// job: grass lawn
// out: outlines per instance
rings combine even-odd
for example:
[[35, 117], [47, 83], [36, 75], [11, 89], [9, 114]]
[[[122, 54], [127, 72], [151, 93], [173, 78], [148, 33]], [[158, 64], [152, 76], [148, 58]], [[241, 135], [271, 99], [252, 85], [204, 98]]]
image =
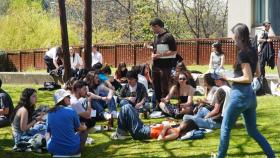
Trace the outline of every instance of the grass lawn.
[[[90, 134], [90, 135], [95, 141], [95, 143], [87, 146], [84, 152], [82, 152], [82, 157], [89, 157], [87, 158], [98, 157], [102, 158], [105, 157], [170, 157], [209, 158], [211, 153], [212, 152], [216, 152], [218, 147], [220, 130], [215, 130], [214, 132], [207, 134], [204, 139], [197, 140], [161, 142], [153, 141], [135, 141], [131, 139], [119, 141], [114, 140], [110, 140], [110, 136], [111, 132], [98, 133]], [[276, 157], [280, 157], [280, 107], [280, 97], [268, 96], [261, 97], [258, 97], [257, 118], [257, 122], [258, 128], [267, 139], [276, 153]], [[264, 157], [262, 150], [254, 140], [248, 137], [241, 118], [239, 118], [237, 124], [232, 131], [230, 144], [228, 152], [228, 157], [234, 158], [239, 157], [261, 158]], [[50, 157], [50, 154], [41, 154], [30, 152], [20, 153], [12, 151], [13, 141], [10, 127], [0, 129], [0, 158], [19, 158]], [[30, 87], [32, 85], [3, 85], [3, 89], [9, 92], [15, 104], [18, 102], [21, 91], [26, 87]], [[38, 105], [48, 105], [53, 106], [53, 100], [52, 96], [53, 92], [45, 91], [38, 91]], [[148, 119], [144, 122], [148, 124], [160, 122], [164, 119]], [[37, 89], [41, 86], [33, 85], [33, 87]], [[98, 122], [98, 124], [102, 124], [102, 122]]]

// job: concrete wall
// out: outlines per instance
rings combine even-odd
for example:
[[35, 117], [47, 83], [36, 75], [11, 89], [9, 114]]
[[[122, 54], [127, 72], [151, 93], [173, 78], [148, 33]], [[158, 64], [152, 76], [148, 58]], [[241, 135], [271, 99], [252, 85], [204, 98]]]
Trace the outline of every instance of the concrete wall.
[[228, 0], [228, 35], [230, 38], [231, 34], [231, 28], [238, 23], [243, 23], [247, 25], [251, 32], [252, 21], [253, 17], [253, 8], [251, 7], [253, 4], [252, 0]]
[[47, 73], [35, 73], [13, 72], [0, 72], [0, 77], [4, 85], [5, 84], [39, 84], [43, 86], [44, 82], [57, 80], [60, 84], [62, 84], [56, 77], [55, 79]]
[[280, 36], [280, 0], [269, 0], [269, 6], [268, 10], [269, 14], [269, 20], [270, 20], [272, 24], [270, 25], [273, 27], [271, 27], [273, 31], [276, 36]]
[[[254, 21], [255, 16], [254, 13], [254, 0], [229, 0], [228, 3], [228, 37], [230, 37], [231, 33], [230, 29], [236, 24], [241, 22], [246, 24], [250, 30], [252, 36], [253, 35], [257, 34], [264, 28], [260, 26], [259, 27], [255, 26]], [[280, 0], [266, 0], [266, 18], [265, 16], [266, 21], [270, 21], [272, 23], [271, 28], [269, 34], [269, 36], [280, 36], [280, 7]]]

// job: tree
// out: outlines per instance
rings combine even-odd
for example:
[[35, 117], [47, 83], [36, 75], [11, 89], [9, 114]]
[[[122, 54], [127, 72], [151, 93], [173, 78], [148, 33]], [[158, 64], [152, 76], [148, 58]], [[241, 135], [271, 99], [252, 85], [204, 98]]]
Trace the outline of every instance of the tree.
[[70, 60], [69, 47], [68, 34], [67, 27], [67, 23], [65, 7], [65, 0], [58, 0], [59, 5], [60, 23], [61, 29], [62, 47], [64, 58], [64, 63], [63, 61], [64, 67], [64, 76], [63, 74], [64, 80], [65, 82], [69, 80], [71, 77], [71, 69]]
[[92, 18], [91, 5], [92, 5], [91, 1], [87, 0], [84, 0], [85, 3], [84, 18], [85, 16], [84, 21], [84, 51], [85, 55], [84, 58], [85, 64], [85, 68], [90, 69], [91, 67], [91, 62], [92, 64], [91, 57], [92, 35]]
[[224, 34], [225, 24], [227, 13], [227, 3], [223, 3], [225, 2], [221, 0], [178, 0], [178, 3], [173, 3], [177, 5], [177, 8], [181, 10], [186, 21], [186, 24], [190, 30], [194, 37], [198, 38], [203, 37], [208, 38], [212, 36], [222, 35]]

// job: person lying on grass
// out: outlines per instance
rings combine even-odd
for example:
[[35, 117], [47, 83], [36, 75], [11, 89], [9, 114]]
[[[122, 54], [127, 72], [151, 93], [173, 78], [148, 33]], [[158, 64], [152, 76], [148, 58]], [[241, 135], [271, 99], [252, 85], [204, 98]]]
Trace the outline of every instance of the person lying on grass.
[[111, 138], [112, 139], [116, 139], [114, 140], [120, 139], [120, 140], [128, 138], [128, 132], [132, 137], [133, 139], [137, 140], [156, 139], [159, 141], [163, 141], [174, 140], [181, 136], [186, 134], [188, 131], [192, 130], [189, 123], [187, 122], [183, 122], [177, 127], [172, 127], [168, 124], [159, 124], [148, 126], [150, 125], [144, 125], [142, 121], [140, 119], [136, 110], [132, 105], [128, 104], [127, 104], [122, 107], [121, 108], [118, 118], [118, 128], [117, 126], [116, 132], [112, 133]]

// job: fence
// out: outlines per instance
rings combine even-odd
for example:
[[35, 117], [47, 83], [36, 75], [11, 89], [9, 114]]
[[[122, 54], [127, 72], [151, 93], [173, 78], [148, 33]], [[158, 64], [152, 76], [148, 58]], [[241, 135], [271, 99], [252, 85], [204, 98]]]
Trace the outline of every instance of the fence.
[[[225, 54], [225, 64], [233, 64], [235, 60], [237, 51], [233, 41], [228, 38], [221, 38], [217, 39], [212, 39], [200, 39], [178, 40], [177, 43], [177, 50], [182, 57], [184, 58], [184, 62], [188, 65], [203, 65], [208, 64], [211, 51], [211, 47], [212, 43], [218, 40], [222, 42], [222, 49]], [[143, 47], [143, 43], [126, 43], [122, 44], [104, 44], [96, 45], [103, 56], [104, 62], [108, 64], [116, 67], [120, 62], [124, 62], [128, 65], [135, 65], [145, 63], [151, 63], [151, 53], [149, 49]], [[16, 51], [11, 51], [1, 55], [0, 56], [0, 71], [25, 71], [29, 69], [34, 69], [38, 70], [46, 68], [43, 58], [45, 52], [49, 49], [36, 49], [32, 50]], [[273, 37], [273, 43], [276, 53], [280, 48], [280, 37]], [[79, 46], [74, 46], [75, 51], [81, 54], [82, 58], [84, 55], [82, 52], [83, 47]], [[277, 60], [277, 55], [275, 55], [275, 60]]]

